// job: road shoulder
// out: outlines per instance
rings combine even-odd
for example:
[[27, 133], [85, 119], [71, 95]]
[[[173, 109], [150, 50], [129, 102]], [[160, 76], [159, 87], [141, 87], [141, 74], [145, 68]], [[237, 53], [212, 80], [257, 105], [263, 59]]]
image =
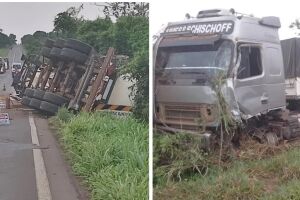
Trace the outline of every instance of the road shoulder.
[[49, 181], [52, 198], [56, 200], [83, 200], [87, 199], [87, 193], [80, 185], [78, 181], [75, 176], [71, 173], [71, 169], [68, 163], [65, 159], [65, 157], [61, 148], [54, 135], [54, 131], [49, 128], [48, 121], [46, 118], [35, 114], [35, 123], [38, 131], [38, 135], [43, 154], [44, 160]]

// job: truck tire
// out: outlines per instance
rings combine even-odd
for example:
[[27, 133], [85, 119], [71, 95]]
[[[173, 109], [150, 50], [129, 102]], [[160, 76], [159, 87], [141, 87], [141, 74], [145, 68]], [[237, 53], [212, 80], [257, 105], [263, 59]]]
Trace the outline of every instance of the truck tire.
[[28, 59], [29, 61], [30, 62], [37, 66], [39, 66], [43, 63], [40, 61], [40, 56], [38, 55], [30, 55]]
[[28, 88], [26, 88], [24, 93], [24, 97], [25, 96], [32, 98], [34, 93], [34, 89]]
[[43, 97], [45, 93], [45, 91], [39, 89], [35, 89], [33, 94], [33, 98], [40, 99], [38, 100], [43, 100]]
[[68, 39], [65, 43], [65, 47], [73, 49], [81, 52], [88, 55], [92, 49], [93, 48], [89, 45], [80, 41], [73, 39]]
[[65, 47], [65, 45], [64, 45], [66, 41], [67, 40], [62, 39], [58, 39], [54, 42], [53, 47], [61, 48], [60, 49]]
[[85, 62], [88, 58], [89, 57], [85, 54], [80, 52], [73, 49], [67, 48], [63, 48], [61, 51], [61, 52], [60, 56], [64, 59], [70, 61], [75, 61], [75, 62], [80, 64], [84, 64]]
[[45, 43], [44, 44], [45, 47], [52, 48], [54, 43], [54, 40], [50, 39], [46, 39]]
[[36, 108], [34, 109], [39, 109], [40, 108], [41, 100], [35, 99], [36, 98], [31, 98], [29, 105], [29, 107]]
[[47, 58], [50, 58], [50, 54], [51, 48], [47, 47], [43, 47], [41, 50], [41, 55]]
[[30, 62], [34, 62], [38, 56], [39, 55], [31, 55], [27, 58]]
[[22, 105], [29, 106], [30, 100], [31, 102], [31, 98], [27, 97], [28, 96], [23, 96], [21, 102]]
[[51, 58], [57, 59], [61, 59], [60, 52], [61, 54], [61, 48], [53, 47], [51, 48], [53, 49], [51, 49], [49, 54]]
[[43, 95], [43, 100], [56, 105], [58, 106], [62, 106], [67, 104], [69, 103], [69, 99], [66, 98], [62, 96], [49, 92], [45, 92], [44, 97]]
[[58, 112], [59, 106], [56, 105], [45, 101], [42, 101], [40, 104], [40, 105], [39, 109], [43, 111], [46, 111], [47, 113], [56, 114]]

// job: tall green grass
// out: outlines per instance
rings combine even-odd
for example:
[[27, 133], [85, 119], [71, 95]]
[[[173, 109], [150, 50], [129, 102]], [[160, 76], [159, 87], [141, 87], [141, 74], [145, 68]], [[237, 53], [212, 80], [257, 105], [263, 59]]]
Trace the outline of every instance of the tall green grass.
[[148, 199], [148, 126], [135, 120], [131, 117], [118, 117], [108, 113], [81, 113], [75, 117], [65, 113], [63, 110], [58, 113], [58, 117], [62, 126], [60, 133], [61, 141], [70, 157], [73, 170], [76, 175], [83, 177], [91, 192], [91, 199], [106, 199], [139, 200]]
[[[280, 200], [289, 199], [300, 200], [300, 149], [297, 143], [287, 149], [283, 148], [274, 155], [271, 154], [261, 159], [253, 159], [239, 160], [237, 157], [232, 159], [221, 168], [212, 160], [207, 157], [203, 157], [206, 159], [199, 159], [192, 153], [192, 149], [200, 155], [201, 151], [197, 150], [190, 142], [185, 142], [190, 148], [186, 146], [180, 145], [177, 141], [178, 136], [161, 135], [158, 137], [154, 137], [155, 151], [154, 150], [155, 158], [163, 158], [163, 160], [159, 159], [154, 159], [154, 181], [154, 199], [161, 200], [180, 200], [187, 199], [196, 200], [200, 199], [207, 200], [230, 200], [234, 199], [257, 200], [273, 199]], [[203, 167], [206, 164], [207, 169], [204, 174], [195, 172], [186, 176], [179, 180], [174, 178], [170, 181], [166, 181], [169, 174], [169, 169], [164, 166], [172, 166], [179, 161], [183, 161], [192, 168], [196, 164]], [[177, 151], [184, 150], [187, 154]], [[186, 169], [181, 166], [180, 171]], [[196, 140], [191, 140], [197, 143], [200, 143]], [[191, 163], [194, 160], [198, 162]]]

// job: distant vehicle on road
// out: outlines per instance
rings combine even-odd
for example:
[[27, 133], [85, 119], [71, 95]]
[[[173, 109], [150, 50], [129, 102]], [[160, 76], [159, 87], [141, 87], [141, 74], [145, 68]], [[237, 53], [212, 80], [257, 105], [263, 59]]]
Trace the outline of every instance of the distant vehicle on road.
[[4, 59], [6, 70], [10, 69], [9, 68], [9, 61], [7, 57], [4, 58]]
[[1, 56], [0, 59], [0, 74], [2, 74], [6, 72], [6, 68], [4, 60]]
[[22, 64], [20, 63], [13, 63], [12, 66], [12, 77], [14, 78], [16, 74], [20, 73], [21, 72]]

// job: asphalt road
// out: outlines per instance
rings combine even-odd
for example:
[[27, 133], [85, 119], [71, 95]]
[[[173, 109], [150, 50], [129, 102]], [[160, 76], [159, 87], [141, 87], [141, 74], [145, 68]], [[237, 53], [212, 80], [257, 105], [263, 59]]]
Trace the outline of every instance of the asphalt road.
[[[3, 108], [0, 112], [7, 112], [11, 116], [10, 125], [0, 126], [0, 200], [80, 200], [87, 199], [85, 191], [79, 186], [78, 182], [71, 173], [63, 154], [52, 132], [48, 126], [47, 118], [27, 108], [13, 108], [7, 110]], [[0, 96], [15, 92], [10, 86], [12, 82], [10, 70], [0, 76]], [[16, 45], [10, 50], [8, 55], [10, 64], [14, 62], [19, 62], [22, 54], [22, 46]], [[5, 83], [6, 91], [2, 90]]]
[[[11, 67], [12, 63], [22, 63], [21, 58], [23, 50], [22, 46], [20, 45], [16, 45], [12, 47], [13, 48], [9, 51], [8, 55], [10, 67], [8, 71], [5, 72], [7, 73], [1, 74], [0, 75], [0, 86], [1, 94], [14, 94], [15, 91], [14, 91], [12, 87], [10, 87], [10, 86], [12, 82]], [[3, 90], [4, 86], [6, 89], [6, 91]]]

